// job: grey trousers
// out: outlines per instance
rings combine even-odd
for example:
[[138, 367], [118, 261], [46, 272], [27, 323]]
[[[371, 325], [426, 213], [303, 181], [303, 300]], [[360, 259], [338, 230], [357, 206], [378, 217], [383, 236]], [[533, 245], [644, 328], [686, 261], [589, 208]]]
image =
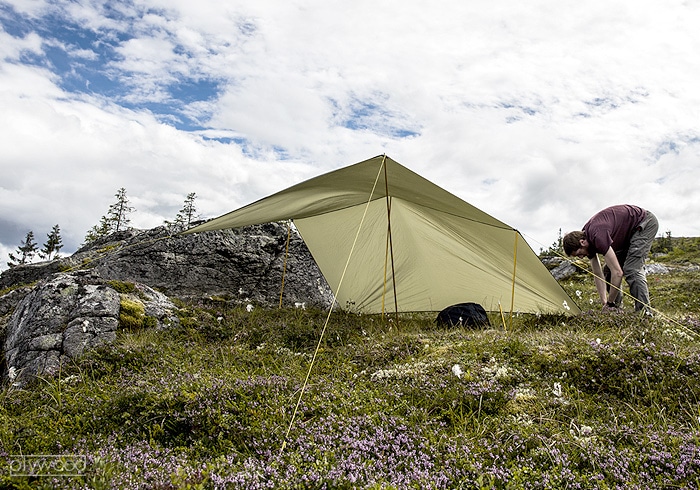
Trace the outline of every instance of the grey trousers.
[[[623, 270], [623, 274], [630, 289], [630, 294], [635, 300], [635, 311], [648, 310], [650, 301], [646, 276], [643, 266], [658, 231], [658, 220], [650, 211], [646, 211], [647, 215], [632, 236], [629, 248], [615, 252]], [[607, 264], [604, 268], [604, 275], [609, 293], [611, 274]], [[617, 306], [621, 305], [623, 295], [619, 293], [615, 301]]]
[[646, 274], [643, 267], [659, 228], [658, 221], [654, 214], [647, 210], [645, 219], [640, 224], [631, 237], [630, 244], [626, 257], [622, 266], [625, 279], [629, 286], [630, 290], [630, 294], [635, 300], [635, 311], [647, 310], [650, 304], [649, 292], [646, 278]]

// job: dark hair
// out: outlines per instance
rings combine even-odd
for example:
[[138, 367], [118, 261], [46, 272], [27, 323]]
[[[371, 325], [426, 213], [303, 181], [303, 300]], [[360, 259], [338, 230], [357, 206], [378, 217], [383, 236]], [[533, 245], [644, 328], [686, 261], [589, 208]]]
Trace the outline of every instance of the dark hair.
[[581, 247], [580, 240], [585, 239], [585, 235], [583, 231], [573, 231], [568, 233], [564, 236], [562, 241], [564, 250], [566, 255], [570, 256], [577, 250]]

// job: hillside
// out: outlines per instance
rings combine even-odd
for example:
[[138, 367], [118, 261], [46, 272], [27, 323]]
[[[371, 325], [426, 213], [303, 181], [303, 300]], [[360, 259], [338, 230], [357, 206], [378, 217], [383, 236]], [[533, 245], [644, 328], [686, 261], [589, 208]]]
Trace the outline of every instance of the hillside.
[[[596, 297], [592, 282], [583, 272], [561, 282], [585, 312], [581, 316], [491, 315], [489, 329], [437, 328], [431, 315], [402, 316], [399, 320], [298, 308], [251, 308], [217, 297], [177, 300], [179, 322], [171, 328], [120, 327], [114, 343], [89, 351], [57, 373], [19, 389], [5, 385], [0, 398], [0, 481], [4, 488], [508, 488], [699, 488], [700, 482], [700, 278], [695, 239], [689, 239], [686, 251], [675, 249], [654, 258], [671, 272], [648, 276], [652, 300], [658, 311], [653, 319], [629, 313], [603, 313], [588, 303]], [[43, 476], [20, 476], [33, 468]]]

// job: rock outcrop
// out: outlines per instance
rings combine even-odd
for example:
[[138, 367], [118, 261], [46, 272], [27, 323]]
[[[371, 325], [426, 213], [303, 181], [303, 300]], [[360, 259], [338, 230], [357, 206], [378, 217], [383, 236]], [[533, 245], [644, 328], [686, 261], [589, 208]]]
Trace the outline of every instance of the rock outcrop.
[[551, 273], [556, 280], [561, 281], [569, 278], [578, 272], [579, 269], [569, 260], [563, 260], [558, 266], [550, 270]]
[[18, 303], [6, 326], [6, 332], [3, 344], [5, 356], [5, 377], [18, 386], [37, 376], [55, 375], [66, 362], [81, 355], [87, 349], [115, 341], [123, 302], [131, 295], [131, 304], [138, 305], [138, 314], [144, 318], [150, 318], [152, 326], [162, 328], [178, 322], [175, 305], [163, 295], [144, 285], [131, 285], [137, 294], [121, 293], [90, 270], [70, 273], [58, 273], [40, 282]]
[[[564, 281], [579, 273], [583, 273], [582, 263], [586, 268], [589, 260], [575, 259], [567, 259], [560, 257], [545, 257], [540, 260], [549, 268], [554, 278], [558, 281]], [[666, 274], [672, 271], [670, 268], [662, 264], [652, 262], [644, 265], [644, 270], [646, 274]], [[687, 267], [679, 267], [678, 270], [692, 270]], [[575, 263], [578, 262], [578, 267]]]
[[[2, 378], [19, 384], [37, 375], [56, 373], [67, 360], [82, 354], [84, 350], [114, 340], [125, 304], [140, 303], [141, 314], [157, 327], [164, 327], [177, 321], [176, 309], [170, 299], [193, 300], [214, 297], [234, 303], [255, 303], [262, 306], [277, 306], [281, 299], [285, 306], [304, 305], [325, 308], [331, 306], [333, 295], [302, 239], [292, 228], [290, 234], [286, 225], [273, 223], [240, 229], [172, 236], [164, 226], [148, 230], [129, 230], [113, 234], [82, 248], [72, 255], [48, 262], [14, 267], [0, 274], [0, 317], [0, 342], [4, 355]], [[122, 291], [118, 284], [130, 284], [137, 294]]]
[[[297, 303], [305, 303], [310, 306], [328, 307], [332, 300], [332, 293], [301, 237], [293, 229], [287, 246], [288, 229], [285, 225], [272, 223], [233, 230], [225, 230], [186, 235], [171, 235], [164, 226], [148, 230], [130, 230], [116, 233], [80, 249], [71, 256], [48, 262], [15, 267], [0, 274], [0, 290], [19, 284], [28, 284], [59, 272], [90, 269], [104, 279], [136, 282], [146, 284], [170, 297], [182, 299], [204, 298], [214, 296], [242, 302], [254, 302], [264, 305], [278, 305], [281, 293], [284, 305], [292, 306]], [[284, 291], [281, 285], [284, 274]]]

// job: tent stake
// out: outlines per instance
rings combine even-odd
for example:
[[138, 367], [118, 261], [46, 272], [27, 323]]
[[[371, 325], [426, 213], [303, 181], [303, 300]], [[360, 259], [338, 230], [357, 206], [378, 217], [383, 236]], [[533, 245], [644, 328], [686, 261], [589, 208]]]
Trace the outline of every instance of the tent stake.
[[502, 305], [499, 300], [499, 303], [498, 303], [502, 321], [504, 331], [507, 331], [507, 328], [505, 319], [503, 311]]

